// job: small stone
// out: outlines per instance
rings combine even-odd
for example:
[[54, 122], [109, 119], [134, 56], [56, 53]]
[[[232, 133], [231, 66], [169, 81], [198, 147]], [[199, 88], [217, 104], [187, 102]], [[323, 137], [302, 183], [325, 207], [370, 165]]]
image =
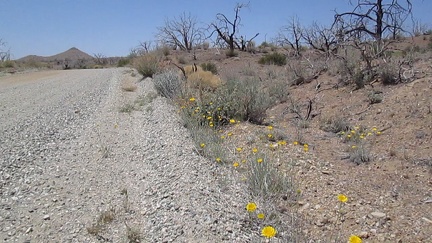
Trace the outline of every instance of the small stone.
[[432, 224], [432, 220], [429, 219], [425, 217], [422, 217], [422, 219], [426, 222], [430, 224]]
[[382, 218], [386, 217], [386, 214], [381, 212], [372, 212], [371, 215], [377, 218]]
[[43, 218], [45, 220], [50, 220], [50, 216], [48, 215], [44, 215]]
[[27, 234], [33, 231], [32, 227], [30, 227], [24, 232]]
[[324, 171], [320, 171], [324, 174], [329, 175], [330, 173], [330, 171], [326, 170], [322, 170]]
[[377, 232], [377, 230], [376, 229], [372, 229], [369, 231], [373, 234], [376, 234]]
[[358, 236], [363, 239], [364, 238], [368, 238], [369, 236], [368, 232], [367, 231], [363, 231], [359, 233]]

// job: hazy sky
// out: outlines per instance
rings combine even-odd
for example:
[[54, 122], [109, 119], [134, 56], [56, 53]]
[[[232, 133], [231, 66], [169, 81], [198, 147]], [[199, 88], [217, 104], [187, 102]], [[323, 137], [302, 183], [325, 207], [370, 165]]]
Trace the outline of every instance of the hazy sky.
[[[72, 47], [76, 47], [90, 54], [101, 53], [107, 56], [124, 56], [141, 41], [153, 40], [159, 26], [163, 26], [165, 19], [171, 19], [185, 12], [190, 13], [205, 25], [214, 20], [217, 13], [224, 13], [231, 19], [234, 15], [234, 8], [236, 1], [226, 0], [209, 1], [204, 0], [86, 0], [0, 0], [0, 37], [10, 49], [13, 58], [17, 59], [30, 54], [45, 56], [53, 55], [66, 50]], [[260, 35], [256, 40], [259, 44], [265, 39], [270, 40], [275, 37], [280, 27], [286, 24], [292, 16], [297, 16], [303, 25], [308, 25], [315, 21], [323, 24], [330, 25], [334, 15], [334, 10], [341, 11], [352, 9], [347, 0], [250, 0], [250, 8], [241, 10], [242, 24], [240, 33], [250, 38], [259, 31]], [[412, 0], [413, 4], [415, 17], [432, 28], [432, 0]]]

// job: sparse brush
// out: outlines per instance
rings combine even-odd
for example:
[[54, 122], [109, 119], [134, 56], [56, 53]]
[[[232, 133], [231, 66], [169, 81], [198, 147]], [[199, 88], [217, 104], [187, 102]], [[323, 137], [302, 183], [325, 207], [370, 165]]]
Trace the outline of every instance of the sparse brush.
[[168, 70], [155, 76], [153, 80], [154, 84], [154, 85], [158, 93], [162, 96], [173, 100], [174, 99], [180, 96], [182, 92], [183, 81], [179, 76], [177, 71], [172, 70]]
[[128, 58], [122, 58], [118, 61], [117, 66], [118, 67], [123, 67], [129, 64], [130, 63], [130, 59]]
[[161, 60], [161, 57], [155, 52], [151, 53], [149, 53], [139, 57], [134, 60], [133, 65], [136, 70], [143, 76], [143, 78], [151, 77], [160, 71], [160, 67], [159, 64]]
[[135, 108], [133, 104], [128, 104], [130, 103], [126, 104], [121, 107], [120, 107], [119, 111], [123, 113], [131, 113], [134, 109], [135, 111]]
[[329, 132], [338, 133], [343, 131], [347, 131], [350, 129], [350, 125], [344, 118], [336, 116], [332, 117], [330, 117], [321, 119], [320, 122], [320, 129], [324, 131]]
[[267, 54], [260, 58], [258, 62], [260, 64], [274, 65], [283, 66], [287, 64], [286, 56], [285, 55], [280, 53], [275, 52], [271, 54]]
[[207, 63], [203, 63], [200, 65], [204, 71], [209, 71], [215, 75], [219, 74], [218, 73], [216, 65], [213, 63], [209, 62]]
[[88, 227], [87, 228], [87, 232], [90, 234], [95, 235], [99, 235], [103, 230], [106, 224], [108, 224], [112, 222], [115, 218], [115, 212], [113, 208], [109, 209], [109, 210], [101, 212], [96, 222], [92, 226]]
[[237, 57], [238, 55], [238, 53], [234, 50], [230, 50], [230, 49], [226, 51], [226, 56], [229, 57]]
[[253, 157], [248, 165], [248, 172], [247, 179], [251, 196], [254, 198], [273, 198], [282, 195], [295, 195], [292, 179], [278, 172], [268, 157], [264, 154], [258, 154]]
[[383, 85], [391, 85], [398, 84], [400, 80], [399, 80], [398, 76], [398, 72], [396, 67], [392, 66], [392, 64], [386, 63], [387, 64], [383, 64], [380, 66], [379, 75], [380, 79]]
[[352, 146], [349, 156], [350, 161], [355, 163], [358, 165], [362, 163], [369, 162], [371, 159], [370, 151], [362, 144], [357, 146]]
[[370, 104], [374, 104], [381, 103], [383, 99], [383, 93], [381, 92], [371, 91], [368, 96], [369, 102]]

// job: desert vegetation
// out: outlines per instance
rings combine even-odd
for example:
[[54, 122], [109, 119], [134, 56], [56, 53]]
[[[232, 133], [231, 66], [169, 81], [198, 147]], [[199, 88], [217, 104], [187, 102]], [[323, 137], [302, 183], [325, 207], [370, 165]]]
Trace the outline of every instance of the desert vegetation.
[[[159, 94], [169, 99], [177, 107], [184, 126], [188, 128], [196, 145], [196, 153], [221, 166], [230, 167], [248, 185], [250, 198], [245, 198], [245, 212], [248, 216], [248, 227], [259, 230], [261, 235], [266, 238], [278, 237], [294, 242], [308, 239], [299, 232], [312, 227], [301, 220], [304, 211], [302, 180], [296, 176], [302, 166], [295, 165], [303, 158], [317, 157], [331, 159], [336, 156], [320, 156], [317, 151], [323, 142], [313, 138], [310, 132], [325, 133], [335, 143], [342, 162], [360, 167], [376, 163], [380, 153], [376, 144], [391, 130], [392, 125], [379, 127], [380, 121], [368, 120], [369, 124], [362, 122], [362, 117], [376, 106], [387, 101], [385, 92], [389, 85], [405, 85], [423, 77], [419, 72], [430, 55], [431, 36], [424, 37], [430, 41], [414, 48], [412, 44], [404, 44], [403, 40], [410, 41], [403, 24], [411, 18], [412, 1], [359, 1], [353, 2], [352, 12], [336, 13], [332, 26], [324, 26], [314, 23], [308, 27], [303, 27], [296, 16], [292, 17], [270, 44], [266, 42], [256, 47], [253, 38], [247, 39], [239, 33], [241, 11], [247, 4], [235, 4], [233, 19], [222, 13], [216, 14], [216, 21], [210, 24], [210, 36], [215, 35], [213, 50], [224, 50], [226, 60], [223, 64], [218, 57], [208, 51], [209, 47], [201, 47], [206, 40], [198, 38], [186, 43], [176, 44], [179, 50], [173, 50], [167, 55], [158, 54], [161, 61], [169, 59], [172, 63], [155, 72], [154, 81]], [[353, 199], [342, 190], [334, 188], [335, 193], [328, 202], [337, 209], [331, 222], [314, 222], [319, 227], [326, 225], [331, 232], [324, 241], [357, 242], [376, 236], [355, 227], [341, 228], [347, 214], [347, 204]], [[326, 94], [336, 95], [339, 91], [349, 94], [357, 91], [356, 104], [346, 101], [358, 110], [348, 112], [327, 110], [323, 98]], [[167, 39], [165, 43], [176, 43], [181, 39], [192, 40], [185, 32], [183, 39], [177, 34], [173, 39], [167, 34], [173, 25], [179, 25], [179, 20], [167, 21], [160, 35]], [[195, 26], [196, 19], [183, 14], [182, 25]], [[153, 55], [160, 50], [156, 47], [144, 55]], [[241, 60], [241, 65], [232, 60], [233, 56]], [[211, 81], [215, 77], [222, 82]], [[397, 153], [392, 149], [392, 157]], [[311, 235], [318, 234], [313, 229]], [[285, 207], [281, 212], [280, 205]]]
[[[247, 185], [249, 198], [244, 198], [245, 227], [268, 239], [276, 238], [284, 242], [322, 241], [327, 242], [361, 242], [367, 239], [371, 242], [392, 242], [410, 240], [408, 226], [401, 230], [396, 227], [407, 223], [406, 218], [400, 219], [390, 207], [401, 208], [413, 198], [408, 186], [393, 182], [402, 178], [420, 191], [423, 183], [431, 183], [432, 157], [430, 145], [432, 122], [430, 91], [432, 87], [431, 77], [432, 40], [431, 31], [418, 21], [413, 24], [412, 37], [404, 26], [413, 19], [412, 1], [359, 0], [350, 2], [353, 10], [336, 14], [330, 27], [315, 23], [304, 27], [296, 15], [283, 25], [272, 41], [256, 45], [254, 40], [260, 33], [248, 38], [241, 34], [241, 11], [250, 6], [241, 2], [234, 6], [233, 17], [224, 13], [216, 13], [214, 21], [203, 27], [191, 13], [184, 13], [172, 19], [166, 19], [164, 25], [157, 28], [156, 41], [145, 41], [131, 49], [129, 56], [114, 61], [98, 53], [93, 56], [94, 68], [111, 66], [134, 67], [145, 82], [151, 79], [159, 95], [169, 100], [176, 108], [195, 145], [194, 152], [219, 166], [227, 167]], [[423, 230], [415, 241], [427, 240], [432, 215], [427, 208], [432, 199], [432, 193], [428, 190], [415, 198], [428, 198], [416, 210], [425, 220], [415, 221]], [[105, 211], [87, 231], [95, 236], [115, 218], [115, 211]], [[129, 113], [138, 110], [139, 104], [127, 104], [119, 108], [119, 112]], [[14, 67], [15, 63], [1, 59], [1, 67]], [[122, 86], [124, 92], [135, 92], [136, 85]], [[139, 237], [127, 228], [131, 238]], [[421, 126], [407, 128], [411, 122]], [[142, 102], [155, 97], [142, 97]], [[65, 70], [68, 64], [61, 62]]]

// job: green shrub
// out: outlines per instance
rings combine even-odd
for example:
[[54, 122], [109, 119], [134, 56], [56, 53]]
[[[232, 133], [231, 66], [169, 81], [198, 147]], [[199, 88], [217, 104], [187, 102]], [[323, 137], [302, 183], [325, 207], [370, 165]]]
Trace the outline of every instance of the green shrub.
[[179, 76], [177, 71], [172, 70], [168, 70], [164, 72], [154, 76], [153, 82], [155, 87], [157, 91], [160, 95], [173, 100], [174, 99], [180, 96], [182, 92], [182, 87], [183, 81]]
[[211, 62], [207, 63], [203, 63], [200, 65], [204, 71], [209, 71], [213, 73], [215, 75], [219, 74], [218, 73], [216, 65], [214, 63], [210, 63]]
[[1, 63], [4, 68], [11, 68], [15, 67], [15, 62], [10, 60], [8, 60], [4, 61], [3, 63]]
[[130, 63], [130, 59], [126, 58], [122, 58], [118, 61], [117, 66], [118, 67], [123, 67], [129, 64]]
[[144, 77], [142, 78], [150, 77], [154, 77], [152, 76], [160, 71], [160, 69], [159, 65], [161, 58], [161, 57], [155, 53], [149, 53], [135, 59], [133, 63], [134, 68]]
[[275, 52], [271, 54], [267, 54], [260, 58], [258, 62], [259, 64], [274, 65], [283, 66], [287, 64], [286, 56], [280, 53]]
[[320, 129], [324, 131], [329, 132], [338, 133], [343, 131], [347, 131], [350, 129], [350, 125], [344, 118], [340, 117], [329, 117], [327, 118], [323, 118], [320, 122]]
[[398, 72], [395, 67], [394, 67], [390, 64], [385, 64], [380, 66], [381, 68], [379, 71], [379, 76], [382, 83], [382, 84], [387, 85], [393, 85], [399, 83]]

